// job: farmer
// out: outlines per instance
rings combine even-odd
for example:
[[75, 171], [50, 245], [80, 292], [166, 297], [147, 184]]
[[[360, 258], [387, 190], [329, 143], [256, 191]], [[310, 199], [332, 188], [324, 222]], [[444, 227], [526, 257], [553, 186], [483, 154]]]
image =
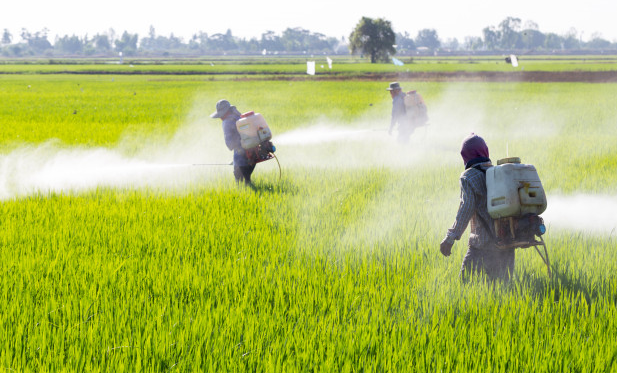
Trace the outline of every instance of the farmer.
[[398, 122], [398, 143], [405, 144], [409, 142], [409, 138], [414, 129], [411, 124], [406, 115], [405, 101], [404, 103], [405, 94], [400, 86], [399, 82], [392, 82], [386, 90], [390, 91], [390, 94], [392, 98], [392, 102], [391, 123], [388, 132], [391, 136], [394, 127]]
[[251, 175], [255, 167], [255, 163], [249, 160], [245, 151], [241, 145], [241, 138], [236, 126], [236, 121], [240, 118], [241, 114], [228, 100], [222, 99], [217, 102], [216, 107], [216, 112], [210, 115], [213, 118], [220, 118], [222, 121], [222, 126], [226, 145], [229, 149], [234, 151], [233, 163], [234, 167], [234, 175], [237, 183], [244, 181], [245, 185], [251, 186]]
[[447, 232], [445, 237], [440, 245], [440, 251], [446, 257], [450, 255], [454, 241], [460, 239], [468, 224], [471, 220], [471, 231], [468, 244], [468, 250], [463, 260], [461, 271], [461, 279], [466, 280], [473, 274], [484, 273], [490, 280], [499, 279], [508, 280], [513, 273], [515, 261], [515, 249], [497, 249], [494, 228], [487, 207], [487, 190], [485, 176], [486, 170], [492, 166], [487, 145], [481, 137], [472, 132], [462, 143], [461, 154], [466, 169], [460, 176], [461, 200], [454, 224]]

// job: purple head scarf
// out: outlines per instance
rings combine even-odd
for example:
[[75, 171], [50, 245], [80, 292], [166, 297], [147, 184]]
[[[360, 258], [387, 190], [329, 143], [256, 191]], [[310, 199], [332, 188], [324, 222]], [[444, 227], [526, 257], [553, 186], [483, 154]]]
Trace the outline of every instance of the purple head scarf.
[[462, 144], [461, 151], [461, 155], [465, 164], [465, 167], [468, 168], [473, 164], [486, 161], [490, 161], [489, 156], [489, 150], [483, 138], [479, 136], [474, 133], [472, 133], [464, 139]]

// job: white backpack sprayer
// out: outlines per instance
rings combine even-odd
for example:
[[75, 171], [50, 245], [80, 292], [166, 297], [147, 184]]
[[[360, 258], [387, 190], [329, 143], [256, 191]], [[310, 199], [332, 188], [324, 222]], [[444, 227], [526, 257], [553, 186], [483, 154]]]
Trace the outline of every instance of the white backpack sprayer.
[[236, 122], [236, 126], [241, 138], [241, 146], [246, 152], [247, 158], [254, 163], [260, 163], [275, 158], [279, 167], [279, 179], [281, 175], [280, 163], [274, 154], [276, 148], [270, 140], [272, 139], [272, 134], [265, 120], [261, 114], [250, 111], [241, 115], [240, 119]]
[[[546, 231], [543, 220], [540, 216], [547, 208], [547, 199], [536, 169], [533, 165], [522, 164], [519, 157], [500, 159], [496, 166], [486, 169], [487, 205], [489, 214], [493, 219], [498, 248], [502, 249], [534, 247], [546, 265], [550, 278], [551, 274], [548, 252], [542, 236]], [[537, 247], [541, 245], [544, 249], [544, 256]]]

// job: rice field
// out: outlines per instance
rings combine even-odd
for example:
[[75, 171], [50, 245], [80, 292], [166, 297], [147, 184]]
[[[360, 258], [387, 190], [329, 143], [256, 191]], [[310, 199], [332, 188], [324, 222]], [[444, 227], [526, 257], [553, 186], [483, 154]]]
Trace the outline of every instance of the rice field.
[[[399, 67], [392, 64], [370, 64], [367, 58], [343, 56], [309, 55], [305, 56], [215, 56], [190, 59], [138, 58], [126, 58], [122, 61], [112, 58], [68, 59], [40, 58], [29, 60], [0, 58], [0, 74], [97, 74], [101, 75], [116, 74], [132, 74], [213, 76], [218, 79], [226, 75], [254, 77], [261, 74], [284, 76], [296, 76], [306, 74], [306, 61], [316, 61], [316, 78], [333, 76], [352, 77], [363, 74], [384, 74], [432, 72], [499, 72], [503, 73], [528, 72], [615, 72], [617, 68], [617, 57], [613, 55], [556, 56], [518, 55], [519, 66], [515, 67], [505, 61], [505, 56], [398, 56], [404, 65]], [[328, 67], [327, 59], [332, 60], [332, 68]]]
[[[476, 281], [464, 285], [458, 277], [468, 233], [454, 246], [451, 258], [439, 255], [439, 243], [454, 220], [459, 201], [460, 140], [473, 130], [485, 137], [493, 160], [515, 155], [537, 166], [551, 205], [551, 196], [605, 196], [612, 204], [617, 188], [617, 84], [560, 83], [401, 82], [404, 88], [417, 89], [428, 103], [431, 125], [414, 133], [409, 147], [401, 147], [385, 131], [389, 124], [390, 100], [386, 81], [297, 81], [202, 79], [191, 76], [22, 74], [0, 75], [0, 274], [0, 371], [38, 372], [61, 371], [165, 372], [170, 371], [464, 371], [617, 372], [617, 241], [614, 230], [588, 230], [581, 220], [578, 229], [566, 229], [547, 220], [546, 238], [554, 275], [551, 279], [534, 249], [517, 251], [515, 279], [507, 284]], [[219, 121], [208, 118], [219, 98], [227, 98], [242, 111], [254, 110], [262, 113], [273, 130], [282, 176], [273, 160], [258, 165], [254, 174], [255, 189], [236, 187], [230, 166], [191, 166], [195, 163], [229, 163], [231, 154], [224, 145]], [[587, 210], [573, 216], [586, 219]]]

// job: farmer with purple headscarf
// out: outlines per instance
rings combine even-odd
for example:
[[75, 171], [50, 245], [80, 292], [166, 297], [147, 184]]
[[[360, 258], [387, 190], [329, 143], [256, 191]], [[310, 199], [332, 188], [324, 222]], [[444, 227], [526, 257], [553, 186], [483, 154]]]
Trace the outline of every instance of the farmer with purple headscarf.
[[490, 279], [508, 279], [513, 274], [515, 259], [515, 249], [498, 249], [496, 245], [494, 226], [487, 208], [487, 193], [485, 173], [488, 168], [492, 166], [487, 145], [481, 137], [473, 133], [462, 142], [461, 154], [466, 170], [460, 176], [461, 199], [455, 222], [451, 228], [447, 230], [446, 236], [440, 244], [440, 251], [445, 257], [449, 256], [455, 240], [459, 240], [466, 229], [467, 225], [471, 222], [471, 231], [468, 244], [468, 250], [463, 260], [461, 271], [461, 277], [465, 280], [469, 278], [472, 273], [483, 273]]

